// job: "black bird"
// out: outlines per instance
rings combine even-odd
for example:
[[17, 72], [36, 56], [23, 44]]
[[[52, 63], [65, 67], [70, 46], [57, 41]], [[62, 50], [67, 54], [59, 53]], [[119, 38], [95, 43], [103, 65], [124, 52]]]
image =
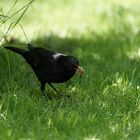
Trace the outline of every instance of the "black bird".
[[73, 56], [67, 56], [61, 53], [57, 53], [52, 51], [47, 50], [43, 48], [38, 47], [34, 47], [30, 44], [28, 44], [28, 50], [23, 49], [14, 47], [15, 46], [5, 46], [5, 48], [15, 52], [19, 54], [24, 57], [27, 62], [32, 68], [41, 84], [41, 86], [40, 88], [44, 96], [46, 97], [46, 95], [44, 91], [45, 89], [45, 85], [46, 83], [49, 85], [58, 93], [58, 91], [53, 87], [52, 83], [61, 83], [65, 82], [71, 78], [72, 77], [73, 77], [77, 70], [81, 75], [82, 75], [84, 71], [82, 67], [79, 66], [79, 62], [77, 58]]

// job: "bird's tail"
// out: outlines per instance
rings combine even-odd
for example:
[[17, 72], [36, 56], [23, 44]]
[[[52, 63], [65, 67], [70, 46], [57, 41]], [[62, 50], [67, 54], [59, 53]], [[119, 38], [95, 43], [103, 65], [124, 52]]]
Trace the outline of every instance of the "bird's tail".
[[21, 55], [24, 55], [26, 51], [26, 50], [19, 48], [18, 48], [11, 46], [5, 46], [4, 48], [8, 49]]

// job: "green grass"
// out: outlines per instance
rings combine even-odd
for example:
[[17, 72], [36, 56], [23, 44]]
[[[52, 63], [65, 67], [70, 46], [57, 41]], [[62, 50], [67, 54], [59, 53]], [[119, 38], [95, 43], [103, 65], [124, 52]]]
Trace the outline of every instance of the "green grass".
[[[20, 21], [30, 41], [37, 46], [42, 46], [55, 51], [64, 52], [78, 57], [85, 70], [85, 75], [81, 78], [74, 76], [69, 82], [62, 84], [53, 84], [63, 96], [58, 98], [52, 89], [46, 85], [46, 93], [55, 98], [46, 103], [39, 89], [39, 83], [31, 69], [21, 57], [12, 52], [10, 52], [1, 47], [0, 50], [0, 139], [3, 140], [47, 140], [93, 140], [97, 139], [106, 140], [122, 140], [120, 139], [135, 140], [140, 139], [140, 56], [140, 19], [139, 15], [140, 11], [140, 1], [136, 0], [135, 1], [129, 0], [121, 1], [107, 0], [106, 2], [102, 0], [97, 1], [91, 0], [62, 0], [58, 2], [57, 0], [40, 0], [34, 2]], [[24, 35], [18, 24], [8, 36], [13, 36], [17, 41], [13, 43], [17, 45], [21, 44], [25, 47], [26, 43]], [[1, 26], [1, 33], [5, 32], [10, 23], [17, 19], [20, 14], [16, 15], [5, 24]], [[1, 4], [3, 8], [3, 12], [6, 13], [14, 1], [10, 0], [8, 5], [4, 3], [7, 1], [1, 0]], [[18, 1], [15, 7], [11, 12], [15, 12], [29, 1]], [[66, 95], [71, 95], [68, 99]]]

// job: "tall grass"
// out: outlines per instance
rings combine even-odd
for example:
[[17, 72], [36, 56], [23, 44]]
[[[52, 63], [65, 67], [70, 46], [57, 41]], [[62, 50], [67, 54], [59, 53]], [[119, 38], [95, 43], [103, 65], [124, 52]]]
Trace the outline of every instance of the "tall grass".
[[[17, 8], [19, 9], [16, 9], [16, 12], [14, 9], [18, 2], [18, 0], [14, 0], [16, 1], [13, 1], [12, 6], [8, 7], [6, 7], [6, 3], [3, 4], [0, 8], [0, 23], [1, 31], [0, 29], [1, 35], [0, 33], [1, 42], [0, 40], [2, 46], [2, 43], [8, 42], [7, 38], [8, 34], [10, 34], [11, 31], [18, 25], [20, 21], [27, 11], [28, 9], [35, 0], [32, 0], [25, 4], [21, 5], [22, 6]], [[11, 20], [10, 21], [10, 22], [7, 21]]]

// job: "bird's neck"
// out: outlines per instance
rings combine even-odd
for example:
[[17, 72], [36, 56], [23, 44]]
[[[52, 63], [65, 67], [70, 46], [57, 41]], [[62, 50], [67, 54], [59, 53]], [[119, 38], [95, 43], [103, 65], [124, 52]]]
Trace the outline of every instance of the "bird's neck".
[[67, 69], [66, 71], [65, 69], [64, 75], [65, 73], [65, 77], [70, 78], [75, 74], [76, 70], [74, 69]]

